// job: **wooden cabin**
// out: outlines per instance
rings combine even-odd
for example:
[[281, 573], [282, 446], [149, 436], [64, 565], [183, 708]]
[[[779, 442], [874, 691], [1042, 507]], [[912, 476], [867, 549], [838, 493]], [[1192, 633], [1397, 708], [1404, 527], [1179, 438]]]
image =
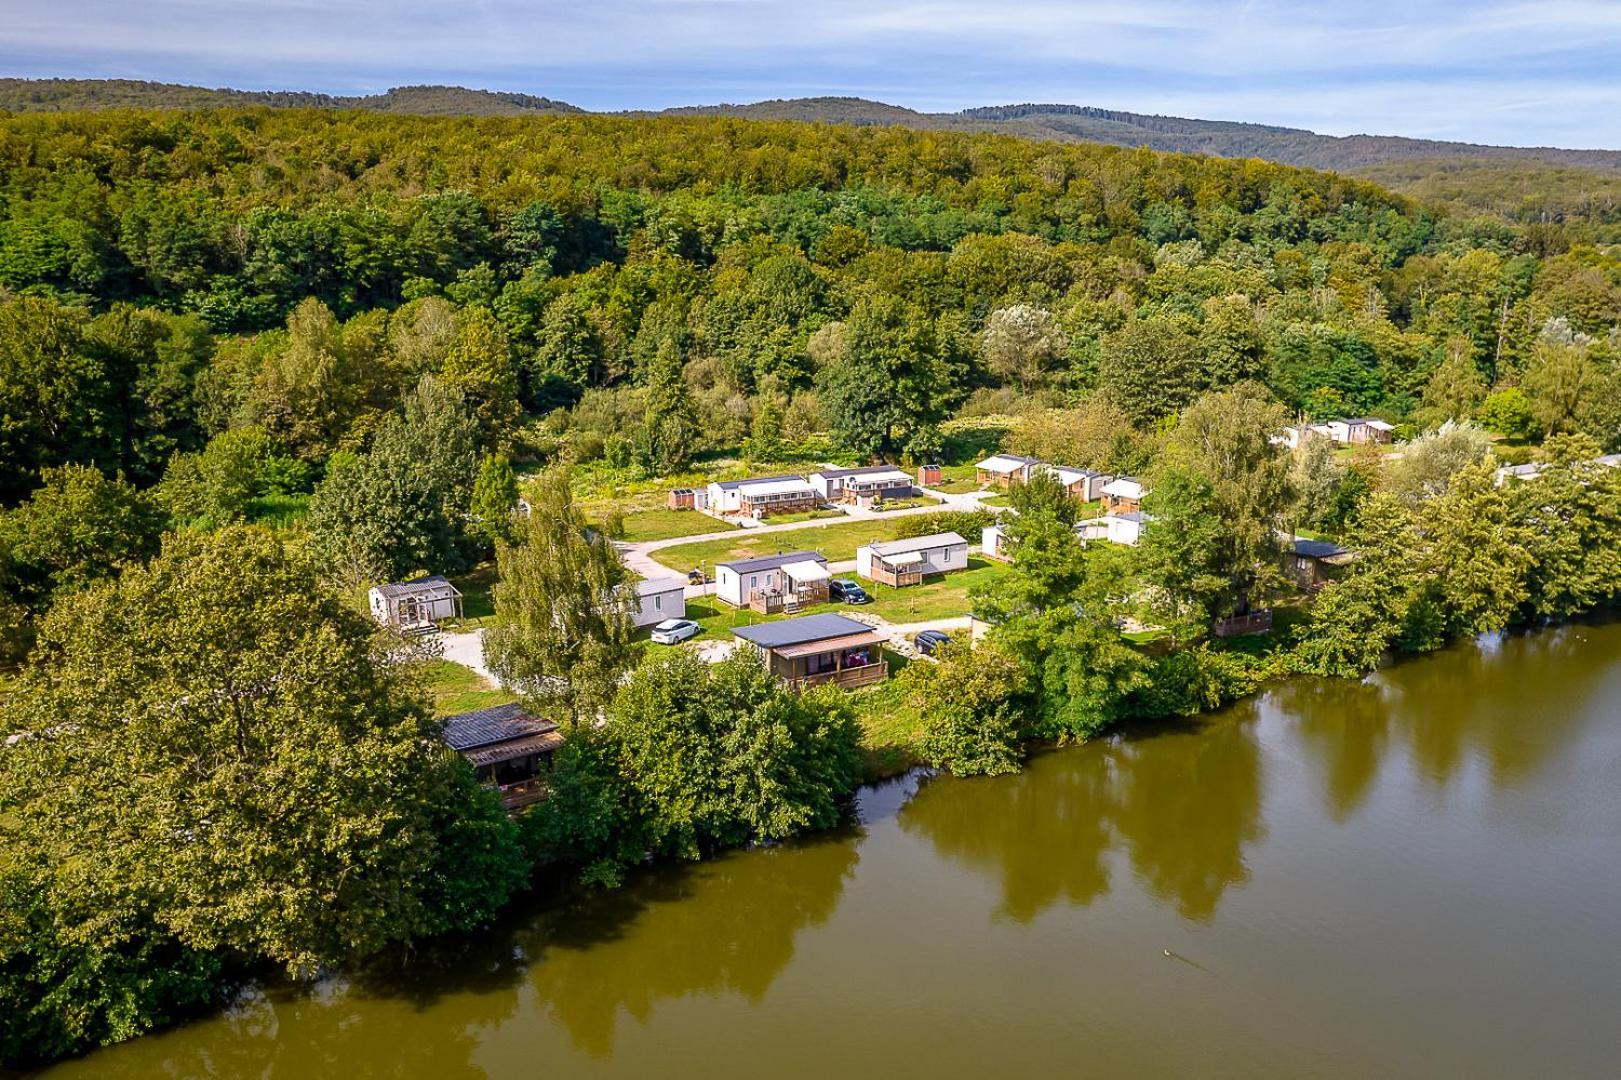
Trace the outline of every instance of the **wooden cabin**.
[[515, 810], [543, 800], [546, 796], [553, 755], [564, 741], [555, 723], [535, 718], [517, 702], [450, 716], [444, 720], [441, 735], [448, 746], [463, 756], [475, 770], [480, 780], [498, 789], [506, 808]]
[[995, 487], [1006, 489], [1027, 482], [1033, 469], [1043, 464], [1036, 459], [1010, 454], [998, 453], [976, 463], [976, 481], [983, 487]]
[[820, 614], [732, 629], [732, 634], [755, 647], [771, 674], [788, 687], [801, 688], [831, 683], [846, 689], [883, 682], [888, 678], [888, 664], [882, 653], [883, 636], [865, 624], [839, 614]]
[[1336, 569], [1352, 561], [1354, 554], [1332, 542], [1294, 537], [1287, 550], [1285, 567], [1289, 574], [1302, 588], [1313, 591], [1320, 589], [1334, 578]]

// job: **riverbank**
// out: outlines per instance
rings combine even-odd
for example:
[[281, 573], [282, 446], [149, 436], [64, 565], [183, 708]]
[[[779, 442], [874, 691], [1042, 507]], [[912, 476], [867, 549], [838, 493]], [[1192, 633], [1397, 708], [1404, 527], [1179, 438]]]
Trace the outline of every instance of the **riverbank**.
[[1605, 990], [1621, 972], [1600, 943], [1621, 935], [1621, 911], [1603, 900], [1621, 888], [1621, 793], [1621, 623], [1605, 618], [1458, 643], [1427, 658], [1386, 666], [1364, 681], [1288, 678], [1225, 710], [1177, 722], [1129, 724], [1087, 744], [1036, 754], [1022, 773], [989, 779], [913, 776], [860, 790], [852, 825], [797, 842], [638, 870], [618, 893], [534, 893], [481, 935], [442, 941], [411, 959], [309, 987], [254, 987], [223, 1013], [57, 1066], [40, 1080], [191, 1075], [380, 1075], [407, 1061], [426, 1075], [527, 1076], [539, 1061], [566, 1076], [867, 1076], [916, 1071], [944, 1079], [1087, 1071], [1212, 1076], [1605, 1076], [1612, 1060]]

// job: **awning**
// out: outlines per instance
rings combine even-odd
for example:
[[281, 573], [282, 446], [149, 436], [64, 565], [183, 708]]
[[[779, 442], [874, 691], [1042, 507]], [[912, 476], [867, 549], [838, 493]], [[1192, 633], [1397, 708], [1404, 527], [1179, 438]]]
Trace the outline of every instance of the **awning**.
[[823, 563], [807, 560], [788, 564], [782, 567], [784, 574], [793, 580], [800, 583], [830, 579], [831, 575]]
[[781, 657], [789, 659], [800, 657], [881, 644], [884, 640], [883, 636], [873, 631], [776, 648], [770, 651]]
[[554, 731], [513, 740], [464, 752], [464, 757], [475, 767], [491, 765], [524, 757], [529, 755], [554, 751], [563, 744], [563, 735]]
[[925, 555], [919, 551], [909, 551], [888, 555], [879, 555], [885, 564], [891, 566], [906, 566], [923, 563]]

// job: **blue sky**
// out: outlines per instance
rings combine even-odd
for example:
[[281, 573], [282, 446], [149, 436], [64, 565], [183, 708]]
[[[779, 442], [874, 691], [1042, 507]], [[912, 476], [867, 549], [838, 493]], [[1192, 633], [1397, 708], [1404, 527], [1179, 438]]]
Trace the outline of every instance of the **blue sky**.
[[1130, 2], [975, 0], [450, 0], [0, 0], [0, 73], [27, 76], [126, 77], [247, 88], [370, 92], [401, 84], [439, 82], [537, 93], [595, 109], [641, 108], [827, 94], [859, 95], [930, 111], [1029, 101], [1071, 103], [1186, 116], [1285, 124], [1338, 135], [1363, 132], [1527, 145], [1621, 148], [1621, 3], [1616, 0], [1482, 0], [1474, 3], [1149, 0]]

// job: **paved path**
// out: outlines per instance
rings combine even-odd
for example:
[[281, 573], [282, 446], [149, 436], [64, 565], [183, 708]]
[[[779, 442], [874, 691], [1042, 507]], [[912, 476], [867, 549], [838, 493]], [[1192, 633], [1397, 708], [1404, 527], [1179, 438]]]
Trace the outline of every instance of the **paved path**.
[[[747, 530], [750, 535], [826, 527], [854, 520], [877, 520], [946, 511], [971, 511], [984, 508], [982, 499], [998, 493], [986, 491], [950, 494], [931, 489], [922, 489], [925, 494], [940, 500], [938, 504], [880, 512], [850, 508], [840, 516], [777, 524], [758, 524]], [[730, 529], [716, 532], [638, 542], [615, 541], [615, 545], [626, 567], [642, 578], [649, 579], [679, 575], [653, 558], [652, 553], [668, 547], [737, 537], [744, 529]], [[830, 570], [835, 573], [854, 571], [854, 561], [830, 564]], [[707, 595], [707, 587], [688, 585], [685, 595], [692, 598]]]
[[469, 668], [490, 682], [492, 686], [498, 686], [499, 682], [486, 665], [482, 641], [483, 629], [460, 632], [440, 631], [436, 637], [441, 646], [443, 658]]

